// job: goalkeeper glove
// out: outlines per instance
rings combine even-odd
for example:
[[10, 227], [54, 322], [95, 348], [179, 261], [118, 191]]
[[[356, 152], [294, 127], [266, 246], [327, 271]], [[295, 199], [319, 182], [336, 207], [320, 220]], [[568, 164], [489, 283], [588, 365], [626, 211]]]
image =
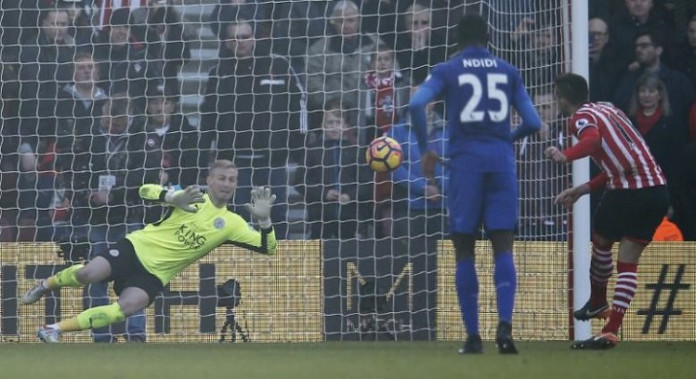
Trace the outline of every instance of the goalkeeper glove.
[[245, 205], [250, 214], [257, 218], [260, 227], [264, 229], [270, 228], [272, 224], [270, 218], [271, 208], [276, 198], [276, 195], [271, 193], [270, 187], [257, 187], [251, 190], [251, 198], [252, 202]]
[[188, 186], [185, 190], [173, 191], [169, 191], [165, 196], [165, 202], [175, 206], [187, 212], [195, 213], [198, 209], [192, 204], [205, 202], [203, 195], [200, 191], [198, 186]]

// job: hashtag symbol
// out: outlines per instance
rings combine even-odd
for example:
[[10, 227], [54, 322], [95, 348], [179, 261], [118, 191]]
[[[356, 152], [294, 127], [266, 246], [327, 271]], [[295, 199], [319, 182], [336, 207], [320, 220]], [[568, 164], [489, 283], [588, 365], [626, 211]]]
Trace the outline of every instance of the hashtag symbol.
[[[666, 283], [666, 277], [669, 270], [669, 264], [663, 264], [660, 275], [657, 283], [646, 285], [646, 289], [653, 290], [653, 295], [649, 309], [642, 309], [637, 312], [638, 315], [646, 315], [645, 322], [642, 331], [643, 335], [649, 332], [654, 316], [662, 316], [662, 318], [658, 332], [660, 334], [665, 333], [670, 316], [675, 316], [683, 314], [680, 309], [674, 309], [674, 302], [679, 290], [686, 290], [690, 288], [690, 284], [682, 284], [681, 282], [685, 269], [685, 264], [680, 264], [672, 284]], [[666, 307], [662, 309], [657, 308], [662, 290], [669, 290], [669, 296]]]

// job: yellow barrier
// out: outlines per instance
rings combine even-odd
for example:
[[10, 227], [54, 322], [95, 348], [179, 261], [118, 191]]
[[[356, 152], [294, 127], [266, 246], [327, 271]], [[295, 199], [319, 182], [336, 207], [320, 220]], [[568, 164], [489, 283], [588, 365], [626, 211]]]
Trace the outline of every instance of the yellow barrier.
[[[625, 318], [621, 337], [625, 340], [642, 341], [654, 340], [677, 341], [683, 340], [696, 341], [696, 242], [655, 242], [648, 247], [642, 256], [638, 274], [639, 288], [630, 309]], [[595, 322], [592, 329], [598, 332], [601, 327], [599, 322]], [[610, 292], [614, 285], [616, 274], [609, 283]]]
[[[266, 257], [233, 247], [221, 247], [197, 264], [190, 267], [170, 284], [165, 308], [161, 299], [147, 310], [148, 342], [213, 342], [218, 340], [220, 329], [225, 320], [225, 310], [210, 303], [215, 298], [214, 286], [233, 276], [241, 284], [242, 300], [236, 311], [237, 320], [253, 342], [279, 342], [283, 341], [310, 342], [323, 340], [324, 307], [323, 288], [322, 245], [320, 241], [290, 241], [280, 244], [277, 256]], [[696, 340], [696, 243], [652, 243], [644, 253], [639, 270], [639, 289], [624, 322], [623, 340]], [[518, 269], [518, 294], [514, 317], [515, 335], [519, 340], [565, 340], [569, 338], [568, 295], [568, 256], [566, 243], [546, 242], [518, 242], [515, 246], [515, 256]], [[63, 288], [58, 303], [53, 299], [28, 306], [18, 306], [18, 297], [32, 285], [35, 278], [44, 277], [64, 265], [56, 254], [57, 248], [54, 244], [4, 243], [0, 245], [1, 280], [0, 333], [4, 341], [35, 341], [34, 331], [51, 315], [72, 316], [82, 311], [83, 289]], [[438, 251], [437, 264], [437, 339], [442, 340], [461, 340], [465, 338], [454, 285], [454, 254], [450, 241], [443, 241]], [[480, 305], [482, 336], [492, 340], [497, 321], [493, 276], [493, 265], [489, 242], [480, 242], [477, 246], [477, 265], [481, 290]], [[65, 342], [91, 342], [89, 332], [82, 332], [66, 336]], [[200, 309], [207, 303], [210, 311], [207, 315]], [[601, 328], [600, 321], [594, 321], [593, 330]]]
[[[237, 320], [253, 342], [278, 342], [282, 341], [309, 342], [322, 340], [322, 278], [320, 241], [293, 241], [280, 244], [277, 256], [267, 257], [228, 245], [219, 248], [197, 264], [192, 265], [170, 284], [171, 297], [164, 317], [155, 317], [157, 302], [146, 311], [149, 342], [212, 342], [218, 340], [220, 329], [225, 321], [225, 309], [213, 306], [214, 320], [206, 326], [213, 331], [202, 332], [199, 300], [194, 296], [192, 305], [174, 305], [184, 292], [196, 293], [209, 301], [216, 293], [200, 293], [202, 279], [208, 279], [207, 288], [213, 288], [211, 280], [218, 284], [233, 276], [241, 284], [242, 300], [236, 311]], [[36, 341], [35, 332], [45, 321], [46, 314], [56, 314], [56, 308], [46, 312], [46, 301], [41, 301], [34, 305], [20, 306], [16, 304], [17, 298], [33, 284], [33, 278], [56, 269], [53, 265], [63, 265], [62, 260], [56, 256], [57, 247], [52, 244], [5, 243], [0, 245], [0, 262], [3, 274], [0, 291], [3, 295], [0, 311], [3, 327], [1, 331], [4, 341]], [[83, 289], [63, 288], [60, 292], [60, 307], [57, 311], [64, 317], [75, 315], [83, 309]], [[87, 331], [64, 336], [64, 342], [91, 342], [91, 337]], [[170, 323], [168, 333], [157, 333], [156, 329], [165, 319]], [[215, 278], [201, 278], [200, 272], [214, 272]], [[9, 334], [14, 327], [16, 334]]]
[[[621, 337], [625, 340], [683, 340], [696, 341], [696, 243], [679, 243], [655, 242], [649, 246], [643, 254], [638, 274], [639, 286], [637, 293], [625, 318]], [[515, 246], [515, 257], [518, 270], [518, 292], [513, 323], [515, 336], [521, 340], [564, 340], [569, 338], [567, 256], [567, 247], [565, 243], [545, 242], [517, 242]], [[451, 244], [448, 240], [442, 244], [438, 257], [438, 308], [437, 312], [438, 340], [461, 340], [465, 337], [454, 285], [454, 252]], [[481, 291], [480, 296], [481, 329], [484, 340], [494, 338], [497, 319], [494, 288], [492, 255], [489, 242], [482, 242], [477, 245], [477, 266]], [[593, 320], [593, 329], [596, 333], [603, 325], [601, 320]], [[609, 284], [609, 302], [613, 293], [615, 274]], [[617, 255], [614, 249], [614, 263]], [[589, 273], [577, 273], [585, 276]]]
[[[515, 258], [518, 269], [518, 291], [513, 322], [515, 337], [521, 340], [568, 340], [568, 305], [567, 301], [568, 285], [567, 264], [568, 256], [566, 243], [546, 242], [515, 243]], [[438, 331], [437, 340], [460, 341], [466, 339], [454, 283], [454, 251], [450, 241], [443, 241], [438, 251], [437, 266], [438, 305], [436, 318]], [[496, 307], [495, 288], [493, 284], [493, 267], [492, 250], [489, 242], [479, 241], [477, 245], [477, 268], [480, 292], [479, 299], [480, 326], [483, 339], [493, 339], [498, 321]]]

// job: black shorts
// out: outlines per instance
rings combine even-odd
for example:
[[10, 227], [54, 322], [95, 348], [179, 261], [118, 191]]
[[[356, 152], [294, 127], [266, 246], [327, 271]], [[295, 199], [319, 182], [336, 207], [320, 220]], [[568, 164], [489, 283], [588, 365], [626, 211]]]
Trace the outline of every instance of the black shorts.
[[144, 290], [149, 296], [150, 304], [154, 301], [156, 297], [163, 289], [163, 284], [158, 278], [146, 270], [141, 263], [136, 254], [133, 245], [126, 237], [115, 244], [109, 246], [108, 250], [98, 255], [103, 257], [110, 263], [111, 269], [111, 274], [107, 280], [114, 282], [114, 291], [118, 296], [125, 288], [134, 287]]
[[625, 237], [647, 245], [652, 239], [656, 229], [668, 211], [669, 199], [666, 186], [660, 186], [640, 189], [607, 190], [599, 203], [594, 216], [594, 230], [602, 237], [617, 241]]

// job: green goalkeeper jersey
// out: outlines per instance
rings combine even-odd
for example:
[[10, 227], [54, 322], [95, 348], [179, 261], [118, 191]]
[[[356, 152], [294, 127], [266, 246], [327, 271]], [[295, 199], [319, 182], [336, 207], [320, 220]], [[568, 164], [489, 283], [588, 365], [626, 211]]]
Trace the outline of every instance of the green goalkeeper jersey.
[[[131, 242], [142, 265], [151, 273], [160, 279], [165, 287], [172, 278], [193, 263], [203, 257], [222, 244], [229, 243], [265, 254], [274, 254], [276, 250], [276, 238], [272, 228], [259, 231], [252, 229], [243, 218], [225, 208], [217, 208], [205, 193], [205, 203], [195, 204], [198, 211], [194, 213], [189, 213], [173, 206], [168, 210], [166, 215], [159, 221], [148, 225], [143, 229], [133, 232], [126, 236]], [[140, 188], [140, 196], [147, 200], [163, 200], [165, 191], [160, 185], [146, 184]]]

